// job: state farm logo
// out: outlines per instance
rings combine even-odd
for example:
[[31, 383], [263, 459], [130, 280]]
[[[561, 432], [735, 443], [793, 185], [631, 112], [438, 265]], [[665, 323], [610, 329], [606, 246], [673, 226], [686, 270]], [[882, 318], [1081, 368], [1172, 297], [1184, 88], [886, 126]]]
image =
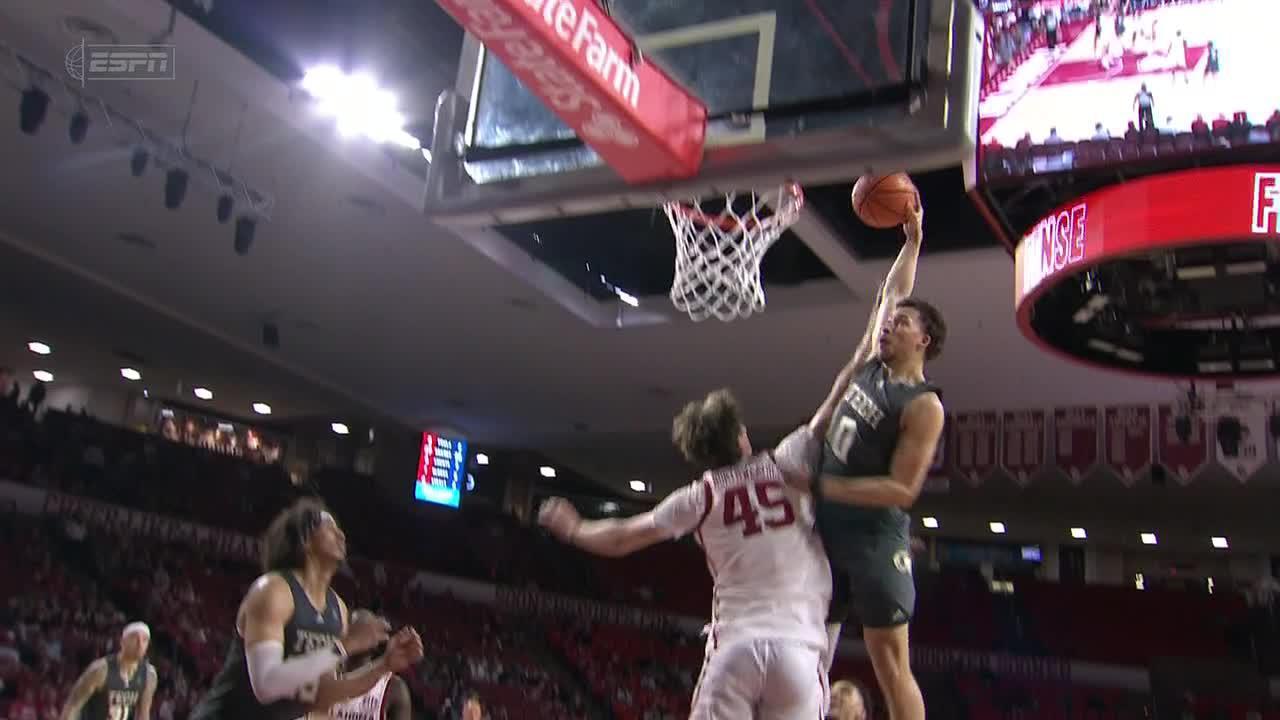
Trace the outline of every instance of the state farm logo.
[[1022, 240], [1023, 279], [1022, 294], [1030, 293], [1046, 277], [1085, 260], [1087, 244], [1087, 204], [1082, 203], [1042, 219]]
[[1256, 234], [1275, 234], [1280, 235], [1280, 173], [1255, 173], [1254, 185], [1252, 231]]
[[581, 127], [581, 133], [587, 140], [599, 143], [604, 142], [611, 143], [626, 147], [634, 147], [638, 145], [639, 141], [638, 137], [615, 116], [610, 113], [596, 110], [589, 121]]

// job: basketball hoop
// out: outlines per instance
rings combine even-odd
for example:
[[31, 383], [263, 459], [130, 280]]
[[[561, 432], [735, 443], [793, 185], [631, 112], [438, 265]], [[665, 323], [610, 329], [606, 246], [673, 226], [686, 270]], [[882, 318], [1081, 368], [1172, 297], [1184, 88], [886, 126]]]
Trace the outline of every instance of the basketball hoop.
[[[749, 316], [764, 309], [765, 299], [760, 276], [761, 261], [768, 250], [797, 219], [804, 204], [803, 191], [797, 183], [787, 183], [768, 193], [726, 194], [721, 209], [719, 200], [708, 203], [697, 201], [672, 201], [663, 205], [675, 236], [676, 248], [675, 274], [670, 295], [674, 306], [697, 322], [713, 317], [725, 322]], [[704, 205], [713, 205], [720, 209], [703, 209]]]

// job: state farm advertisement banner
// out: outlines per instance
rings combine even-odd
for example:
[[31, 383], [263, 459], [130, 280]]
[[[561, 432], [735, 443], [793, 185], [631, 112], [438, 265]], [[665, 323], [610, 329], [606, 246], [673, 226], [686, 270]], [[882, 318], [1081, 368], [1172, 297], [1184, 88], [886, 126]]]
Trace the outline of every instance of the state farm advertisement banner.
[[997, 458], [999, 416], [995, 411], [981, 412], [957, 413], [953, 416], [952, 445], [952, 461], [955, 472], [971, 485], [976, 486], [989, 476], [996, 466]]
[[707, 113], [704, 104], [677, 84], [652, 62], [633, 51], [632, 41], [600, 7], [595, 0], [438, 0], [438, 4], [496, 55], [522, 83], [629, 183], [691, 177], [700, 169]]
[[1099, 463], [1099, 431], [1100, 419], [1097, 407], [1073, 407], [1055, 409], [1054, 414], [1054, 447], [1057, 467], [1065, 473], [1073, 484], [1080, 484], [1084, 478]]
[[1001, 465], [1019, 485], [1026, 486], [1034, 475], [1045, 463], [1045, 414], [1042, 410], [1005, 412], [1002, 419], [1001, 430]]
[[1186, 414], [1168, 404], [1159, 407], [1159, 430], [1157, 438], [1158, 461], [1179, 484], [1187, 485], [1204, 469], [1209, 459], [1209, 446], [1207, 441], [1206, 424], [1201, 414]]
[[1214, 404], [1216, 418], [1213, 430], [1213, 443], [1216, 461], [1242, 483], [1246, 482], [1267, 462], [1268, 408], [1259, 398], [1220, 398]]
[[1144, 405], [1105, 408], [1105, 459], [1126, 486], [1131, 486], [1151, 466], [1153, 434], [1151, 407]]

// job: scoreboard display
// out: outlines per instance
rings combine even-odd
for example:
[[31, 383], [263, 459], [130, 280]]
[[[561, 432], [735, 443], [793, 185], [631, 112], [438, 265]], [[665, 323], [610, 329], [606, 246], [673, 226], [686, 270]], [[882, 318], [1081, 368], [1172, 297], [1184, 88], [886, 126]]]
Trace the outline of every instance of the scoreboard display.
[[419, 462], [414, 487], [414, 498], [419, 501], [457, 508], [468, 480], [467, 471], [467, 440], [446, 437], [433, 432], [424, 432], [421, 437]]

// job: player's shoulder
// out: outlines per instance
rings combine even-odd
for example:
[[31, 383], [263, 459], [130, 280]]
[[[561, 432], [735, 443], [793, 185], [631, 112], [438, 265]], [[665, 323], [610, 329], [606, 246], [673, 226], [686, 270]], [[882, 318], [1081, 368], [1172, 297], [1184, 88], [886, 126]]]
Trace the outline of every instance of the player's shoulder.
[[908, 402], [903, 413], [904, 421], [909, 419], [932, 420], [943, 417], [945, 412], [940, 395], [936, 390], [930, 390], [919, 394]]
[[262, 574], [252, 582], [244, 597], [243, 606], [247, 608], [256, 608], [267, 609], [276, 613], [292, 612], [294, 603], [293, 593], [288, 582], [281, 573], [272, 571]]
[[149, 662], [147, 662], [147, 678], [148, 682], [153, 684], [158, 682], [158, 672], [155, 666]]

